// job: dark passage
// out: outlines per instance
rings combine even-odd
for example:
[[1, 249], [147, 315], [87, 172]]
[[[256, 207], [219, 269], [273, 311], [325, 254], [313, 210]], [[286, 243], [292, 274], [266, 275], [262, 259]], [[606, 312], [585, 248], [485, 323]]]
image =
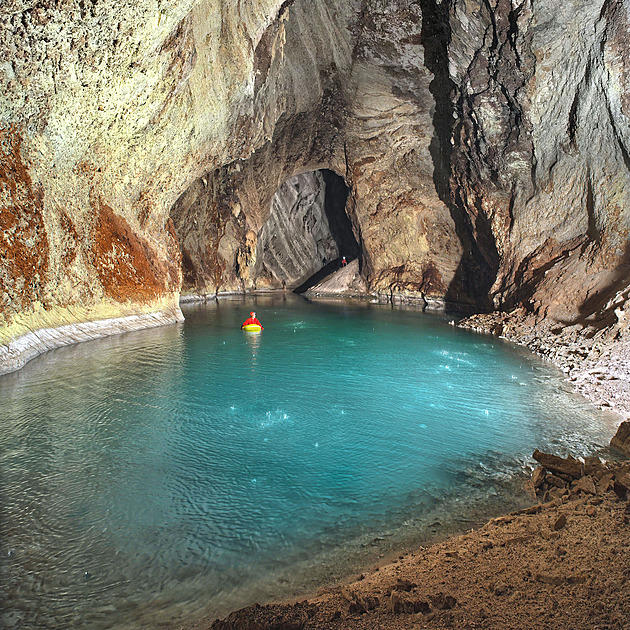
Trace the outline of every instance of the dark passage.
[[329, 169], [322, 169], [319, 171], [325, 181], [325, 196], [324, 209], [329, 225], [331, 235], [337, 245], [339, 252], [339, 257], [329, 262], [302, 284], [293, 291], [297, 293], [303, 293], [322, 280], [327, 276], [341, 267], [343, 255], [348, 263], [360, 256], [361, 249], [355, 237], [352, 224], [346, 212], [346, 207], [349, 191], [345, 183], [344, 179]]

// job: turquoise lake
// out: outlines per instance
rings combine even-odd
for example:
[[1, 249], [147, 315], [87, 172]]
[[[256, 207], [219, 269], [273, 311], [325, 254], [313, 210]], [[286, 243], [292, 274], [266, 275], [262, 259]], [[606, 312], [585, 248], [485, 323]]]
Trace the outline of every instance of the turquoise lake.
[[[291, 295], [238, 298], [185, 307], [186, 323], [118, 336], [53, 351], [0, 380], [0, 584], [2, 604], [0, 626], [8, 628], [144, 628], [222, 614], [246, 604], [303, 593], [365, 567], [393, 551], [475, 526], [491, 515], [526, 505], [525, 469], [535, 448], [579, 455], [598, 453], [614, 432], [616, 418], [599, 412], [569, 390], [558, 370], [511, 344], [451, 327], [446, 317], [364, 302], [309, 302]], [[253, 309], [266, 328], [260, 335], [242, 333], [239, 326]]]

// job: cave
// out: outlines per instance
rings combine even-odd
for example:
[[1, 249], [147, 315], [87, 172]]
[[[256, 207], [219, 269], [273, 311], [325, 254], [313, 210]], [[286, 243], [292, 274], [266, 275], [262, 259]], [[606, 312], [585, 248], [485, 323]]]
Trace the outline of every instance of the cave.
[[[264, 252], [257, 242], [277, 189], [294, 176], [316, 171], [327, 181], [336, 173], [351, 192], [346, 208], [356, 243], [342, 241], [350, 232], [327, 217], [337, 249], [359, 257], [364, 294], [379, 300], [416, 299], [444, 307], [461, 304], [480, 310], [523, 311], [539, 322], [592, 322], [603, 309], [611, 325], [623, 324], [628, 294], [627, 234], [630, 223], [630, 73], [627, 66], [629, 20], [623, 3], [577, 1], [568, 15], [559, 3], [498, 2], [496, 6], [448, 0], [337, 3], [331, 0], [225, 4], [214, 0], [180, 0], [173, 11], [151, 0], [141, 0], [132, 12], [93, 12], [85, 2], [72, 15], [72, 35], [62, 36], [69, 17], [53, 2], [3, 14], [1, 45], [9, 62], [1, 69], [3, 117], [0, 139], [4, 247], [0, 277], [0, 337], [4, 371], [13, 371], [44, 350], [65, 343], [64, 332], [42, 344], [37, 331], [84, 324], [109, 335], [112, 320], [136, 316], [138, 326], [181, 321], [180, 299], [194, 295], [209, 296], [281, 288], [299, 289], [331, 259], [332, 252], [313, 254], [289, 273], [275, 274], [257, 259]], [[100, 43], [87, 53], [85, 41]]]
[[295, 175], [279, 186], [272, 199], [269, 217], [257, 235], [255, 274], [255, 283], [270, 288], [280, 287], [302, 293], [341, 267], [342, 256], [348, 263], [360, 256], [360, 248], [353, 231], [353, 227], [346, 210], [349, 191], [342, 177], [327, 168]]
[[182, 295], [219, 295], [225, 293], [248, 293], [256, 291], [285, 290], [304, 292], [341, 266], [342, 256], [349, 263], [357, 259], [360, 271], [361, 248], [356, 235], [359, 231], [347, 213], [353, 204], [349, 189], [343, 177], [328, 168], [308, 170], [286, 177], [282, 175], [282, 165], [275, 165], [281, 183], [275, 188], [268, 180], [251, 182], [252, 175], [263, 172], [255, 157], [244, 166], [227, 166], [198, 178], [180, 197], [171, 208], [170, 215], [182, 254]]
[[[196, 429], [211, 408], [218, 412], [219, 426], [246, 437], [300, 426], [299, 414], [282, 408], [309, 396], [322, 407], [318, 419], [333, 420], [329, 429], [301, 443], [299, 435], [267, 461], [294, 456], [284, 471], [318, 469], [328, 444], [347, 423], [349, 406], [360, 401], [357, 424], [343, 446], [372, 437], [366, 418], [392, 421], [377, 442], [388, 446], [399, 440], [388, 462], [401, 461], [405, 449], [416, 464], [431, 463], [416, 446], [448, 445], [466, 437], [466, 421], [488, 436], [492, 405], [460, 405], [466, 416], [441, 435], [417, 420], [432, 412], [438, 393], [449, 403], [452, 390], [498, 382], [496, 400], [522, 400], [559, 415], [555, 394], [570, 387], [619, 418], [630, 416], [630, 0], [8, 0], [0, 10], [0, 366], [7, 470], [13, 475], [0, 489], [19, 503], [7, 503], [0, 519], [0, 538], [22, 530], [27, 536], [14, 545], [2, 544], [0, 572], [8, 581], [12, 610], [0, 613], [0, 626], [41, 627], [40, 600], [61, 605], [47, 625], [72, 626], [70, 588], [84, 589], [85, 626], [93, 613], [111, 628], [113, 613], [145, 611], [170, 600], [165, 591], [140, 604], [134, 579], [117, 565], [128, 554], [139, 562], [136, 577], [154, 580], [149, 558], [196, 581], [198, 557], [183, 564], [179, 552], [199, 551], [223, 588], [238, 571], [216, 572], [215, 536], [191, 546], [173, 520], [163, 528], [175, 534], [168, 563], [159, 552], [140, 554], [134, 544], [160, 538], [155, 527], [126, 535], [136, 497], [160, 497], [204, 477], [176, 475], [154, 495], [141, 492], [154, 473], [190, 456], [191, 447], [173, 458], [172, 444], [200, 447], [194, 460], [214, 467], [215, 432]], [[328, 608], [298, 604], [282, 611], [256, 606], [238, 620], [214, 627], [392, 627], [406, 624], [400, 613], [424, 613], [429, 626], [617, 627], [630, 617], [627, 571], [628, 466], [613, 472], [599, 447], [607, 432], [587, 439], [589, 423], [568, 412], [566, 442], [548, 438], [573, 475], [540, 462], [531, 480], [542, 503], [433, 556], [448, 561], [426, 589], [405, 568], [427, 566], [425, 550], [413, 560], [400, 556], [390, 582], [370, 591], [367, 571]], [[524, 461], [525, 447], [497, 460], [498, 444], [489, 442], [470, 460], [451, 454], [434, 478], [471, 480], [471, 492], [456, 491], [474, 504], [480, 487], [494, 494], [506, 465]], [[471, 331], [522, 344], [561, 369], [564, 380], [543, 397], [537, 368], [520, 372], [481, 361], [494, 342]], [[247, 474], [232, 494], [210, 479], [190, 513], [192, 529], [241, 492], [263, 493], [265, 479], [240, 461], [237, 471]], [[111, 562], [114, 582], [133, 590], [129, 605], [102, 605], [94, 596], [101, 577], [86, 560], [96, 546]], [[446, 347], [416, 345], [416, 333], [433, 317], [453, 325], [444, 335], [466, 338], [472, 350], [465, 356]], [[119, 524], [95, 529], [84, 508], [111, 486], [123, 498]], [[57, 526], [83, 519], [90, 526], [74, 566], [56, 542], [80, 540]], [[371, 457], [342, 477], [346, 487], [373, 487]], [[111, 467], [114, 476], [95, 484], [94, 471], [108, 464], [117, 442], [130, 459]], [[259, 337], [245, 336], [239, 325], [254, 306], [266, 324]], [[228, 451], [253, 454], [255, 464], [279, 441], [261, 439]], [[93, 426], [104, 429], [102, 447], [93, 457], [72, 459], [72, 449], [93, 444]], [[460, 596], [457, 583], [443, 581], [457, 565], [480, 583]], [[527, 427], [529, 408], [496, 434], [511, 440]], [[132, 439], [145, 435], [126, 410], [137, 409], [155, 438], [154, 449]], [[30, 470], [10, 462], [19, 449], [41, 448]], [[88, 491], [76, 504], [48, 500], [55, 489]], [[222, 399], [173, 402], [172, 392], [210, 393]], [[532, 568], [498, 559], [529, 547]], [[52, 523], [52, 544], [35, 546], [31, 534]], [[387, 311], [387, 327], [380, 345], [371, 318]], [[54, 578], [36, 576], [34, 562], [44, 569], [63, 559]], [[237, 422], [234, 413], [243, 402], [244, 383], [254, 395]], [[375, 412], [362, 413], [377, 389], [385, 395]], [[517, 572], [493, 584], [497, 566], [512, 566]], [[126, 488], [128, 464], [138, 465], [138, 484]], [[576, 534], [593, 535], [588, 552], [565, 555], [566, 549], [588, 549]], [[427, 507], [443, 498], [429, 478]], [[280, 514], [296, 531], [301, 510]], [[306, 506], [326, 513], [328, 494]], [[416, 437], [397, 424], [407, 411]], [[99, 404], [114, 401], [115, 414], [105, 409], [86, 419]], [[594, 603], [578, 620], [573, 602]], [[563, 457], [579, 444], [584, 462]], [[418, 389], [430, 392], [428, 399], [409, 406]], [[290, 385], [280, 404], [276, 386], [283, 379]], [[375, 380], [362, 379], [361, 370], [377, 366]], [[426, 369], [434, 361], [435, 385], [429, 388]], [[162, 513], [157, 503], [146, 510], [147, 521]], [[261, 550], [245, 536], [248, 558]], [[530, 394], [522, 394], [526, 376], [536, 380]], [[298, 367], [324, 369], [301, 379]], [[252, 361], [229, 378], [227, 367]], [[398, 474], [387, 470], [387, 482], [399, 485]], [[345, 515], [320, 530], [334, 532]], [[445, 310], [424, 315], [419, 304]], [[280, 352], [267, 371], [270, 347]], [[372, 550], [377, 530], [361, 546]], [[340, 397], [360, 386], [347, 405]], [[336, 388], [323, 395], [327, 376]]]

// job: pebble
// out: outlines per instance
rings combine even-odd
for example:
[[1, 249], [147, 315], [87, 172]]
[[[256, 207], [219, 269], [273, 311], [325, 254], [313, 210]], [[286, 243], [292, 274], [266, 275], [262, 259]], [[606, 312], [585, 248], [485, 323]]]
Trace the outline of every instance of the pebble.
[[565, 526], [567, 522], [566, 516], [563, 514], [558, 517], [553, 527], [554, 531], [558, 531], [565, 527]]

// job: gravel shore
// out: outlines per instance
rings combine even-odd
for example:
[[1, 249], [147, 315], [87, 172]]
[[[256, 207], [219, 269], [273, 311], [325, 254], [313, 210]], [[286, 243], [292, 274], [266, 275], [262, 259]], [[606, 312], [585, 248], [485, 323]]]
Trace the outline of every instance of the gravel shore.
[[371, 629], [378, 628], [390, 630], [433, 628], [553, 629], [564, 628], [591, 630], [596, 628], [627, 630], [630, 626], [630, 569], [627, 561], [630, 556], [630, 504], [613, 490], [615, 476], [628, 481], [630, 462], [601, 468], [597, 475], [585, 476], [564, 489], [562, 496], [522, 511], [494, 519], [479, 529], [426, 548], [420, 548], [383, 567], [374, 567], [348, 583], [321, 590], [317, 595], [301, 602], [247, 607], [213, 623], [201, 623], [192, 627], [219, 630]]

